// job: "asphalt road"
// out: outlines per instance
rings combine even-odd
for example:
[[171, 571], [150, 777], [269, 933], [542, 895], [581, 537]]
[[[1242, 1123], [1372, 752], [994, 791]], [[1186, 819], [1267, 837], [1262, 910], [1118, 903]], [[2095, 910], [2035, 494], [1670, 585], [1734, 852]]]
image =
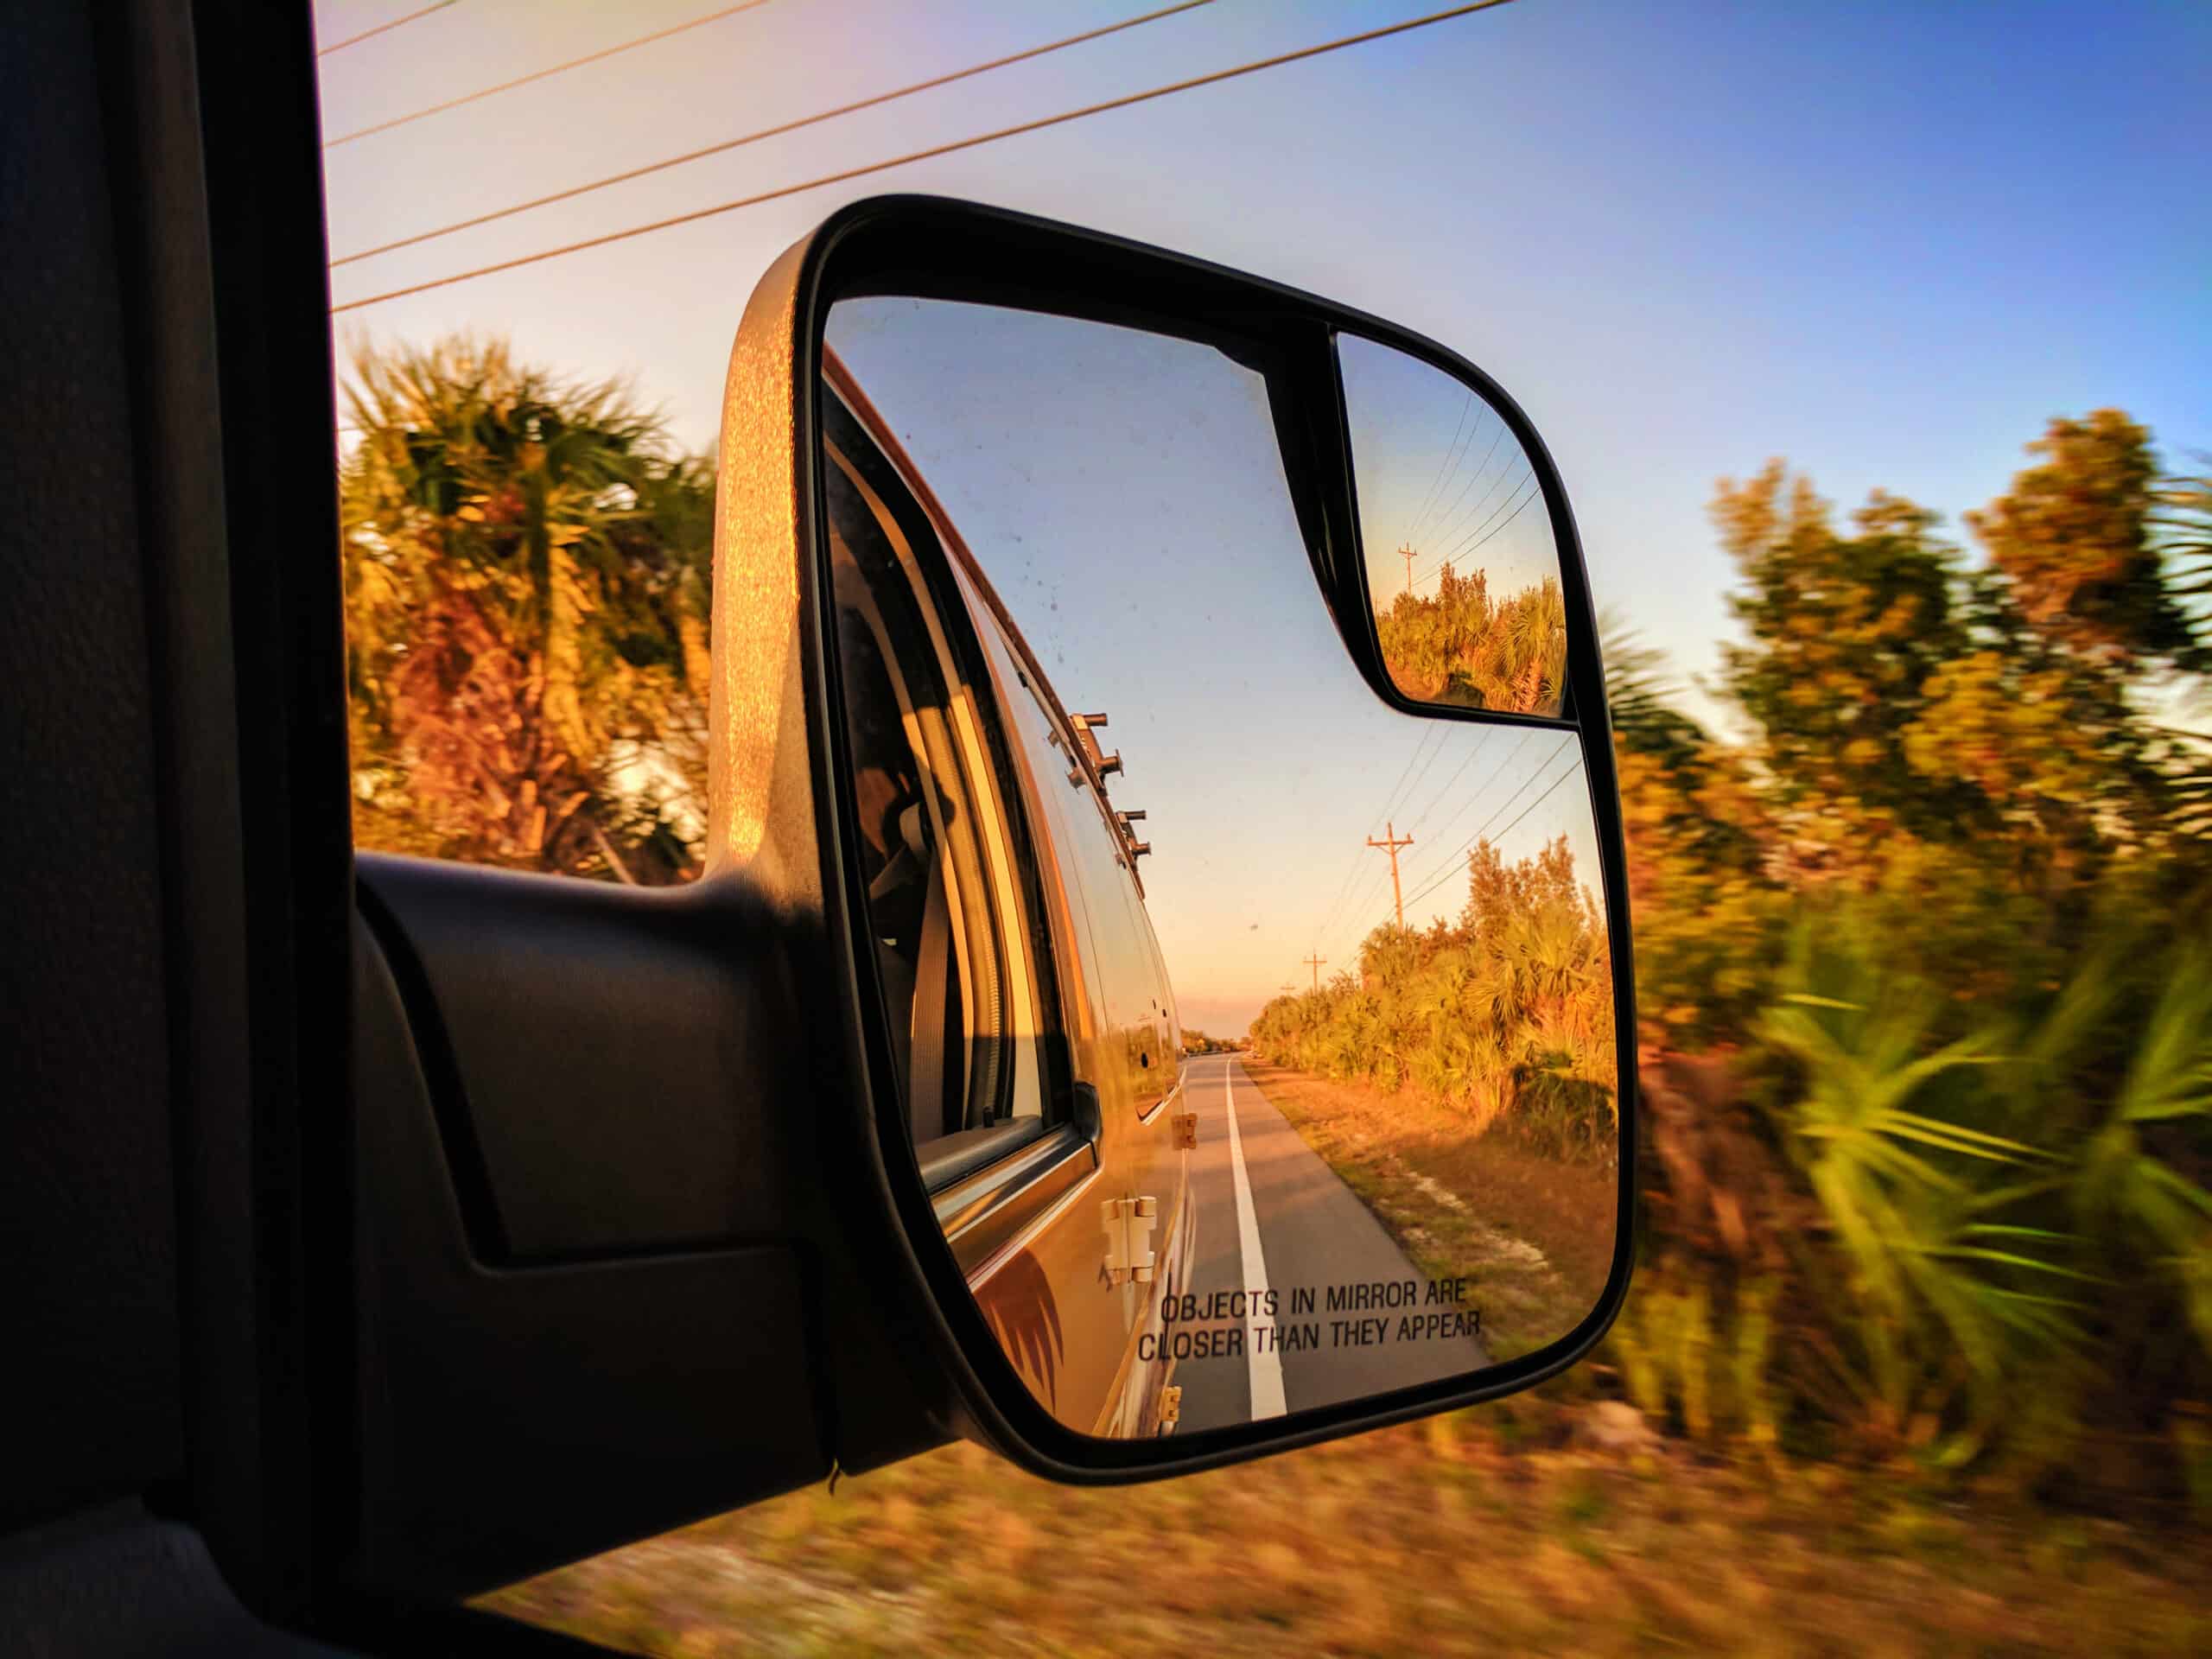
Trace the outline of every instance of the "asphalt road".
[[[1199, 1223], [1189, 1294], [1214, 1315], [1188, 1323], [1190, 1332], [1243, 1331], [1233, 1351], [1178, 1360], [1174, 1380], [1182, 1386], [1181, 1431], [1241, 1423], [1462, 1374], [1489, 1363], [1478, 1338], [1424, 1332], [1455, 1305], [1430, 1300], [1430, 1285], [1357, 1195], [1309, 1147], [1249, 1079], [1235, 1055], [1206, 1055], [1189, 1060], [1184, 1093], [1198, 1116], [1198, 1145], [1190, 1166]], [[1249, 1292], [1274, 1290], [1274, 1313]], [[1367, 1307], [1328, 1305], [1332, 1289], [1341, 1302], [1369, 1300]]]

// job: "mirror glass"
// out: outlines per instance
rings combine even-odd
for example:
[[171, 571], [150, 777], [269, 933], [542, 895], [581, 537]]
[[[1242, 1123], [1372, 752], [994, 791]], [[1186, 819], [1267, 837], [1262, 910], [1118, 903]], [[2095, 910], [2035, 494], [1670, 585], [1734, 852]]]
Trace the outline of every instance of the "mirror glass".
[[1422, 360], [1365, 338], [1346, 334], [1338, 340], [1366, 575], [1382, 658], [1397, 690], [1417, 702], [1557, 717], [1564, 709], [1567, 633], [1556, 543], [1539, 481], [1525, 448], [1480, 393]]
[[1131, 1436], [1228, 1427], [1479, 1370], [1565, 1336], [1598, 1302], [1611, 1262], [1618, 1170], [1612, 983], [1588, 785], [1573, 730], [1411, 717], [1372, 694], [1333, 628], [1300, 535], [1262, 377], [1209, 346], [1103, 324], [944, 301], [873, 297], [837, 303], [827, 321], [823, 462], [842, 697], [872, 947], [917, 1163], [969, 1288], [1027, 1388], [1060, 1423], [1090, 1435]]

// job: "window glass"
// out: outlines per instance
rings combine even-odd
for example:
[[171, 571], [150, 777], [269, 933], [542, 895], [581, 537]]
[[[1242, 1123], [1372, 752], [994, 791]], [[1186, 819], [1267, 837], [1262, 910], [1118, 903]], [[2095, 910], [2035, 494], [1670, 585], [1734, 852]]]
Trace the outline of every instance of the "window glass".
[[929, 531], [893, 469], [850, 418], [836, 411], [824, 481], [840, 661], [861, 868], [877, 967], [915, 1142], [920, 1147], [1044, 1117], [1040, 1004], [1014, 824], [992, 779], [990, 719], [955, 649], [908, 537]]

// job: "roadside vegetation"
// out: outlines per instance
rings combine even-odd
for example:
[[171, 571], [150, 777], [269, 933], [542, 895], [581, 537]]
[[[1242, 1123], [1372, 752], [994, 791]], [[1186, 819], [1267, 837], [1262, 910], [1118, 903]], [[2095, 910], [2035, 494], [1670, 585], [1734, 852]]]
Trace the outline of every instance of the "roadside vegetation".
[[[2075, 1499], [2212, 1504], [2212, 770], [2203, 738], [2212, 553], [2205, 480], [2162, 475], [2146, 432], [2112, 410], [2053, 423], [2007, 495], [1966, 519], [1985, 556], [1970, 563], [1923, 507], [1878, 493], [1847, 524], [1781, 463], [1718, 492], [1713, 517], [1742, 575], [1719, 693], [1742, 728], [1726, 739], [1682, 711], [1656, 656], [1622, 641], [1608, 652], [1637, 933], [1647, 1211], [1639, 1286], [1608, 1345], [1617, 1385], [1649, 1415], [1698, 1442]], [[1486, 845], [1470, 855], [1467, 910], [1425, 935], [1378, 927], [1353, 976], [1268, 1005], [1252, 1033], [1264, 1055], [1319, 1077], [1402, 1092], [1409, 1146], [1433, 1142], [1433, 1115], [1566, 1151], [1610, 1134], [1607, 1058], [1595, 1046], [1605, 936], [1586, 900], [1578, 925], [1562, 849], [1510, 868]], [[1421, 1181], [1313, 1126], [1316, 1144], [1418, 1233], [1456, 1220]]]
[[1341, 972], [1319, 988], [1270, 1001], [1250, 1027], [1255, 1052], [1294, 1067], [1389, 1090], [1406, 1086], [1417, 1101], [1450, 1105], [1461, 1135], [1501, 1130], [1554, 1150], [1603, 1151], [1618, 1140], [1616, 1024], [1609, 944], [1598, 903], [1578, 880], [1564, 836], [1530, 858], [1509, 865], [1486, 841], [1468, 855], [1468, 898], [1459, 918], [1421, 931], [1385, 923], [1363, 942], [1357, 972]]
[[658, 422], [619, 384], [575, 384], [515, 361], [502, 342], [455, 336], [423, 349], [354, 352], [344, 404], [359, 439], [340, 468], [355, 837], [361, 847], [662, 886], [697, 874], [705, 840], [705, 725], [714, 486], [709, 467], [671, 447]]
[[1243, 1046], [1242, 1040], [1214, 1036], [1190, 1027], [1183, 1027], [1181, 1032], [1183, 1049], [1185, 1054], [1198, 1054], [1234, 1052]]
[[1376, 618], [1382, 654], [1394, 681], [1405, 694], [1420, 700], [1516, 712], [1556, 714], [1564, 696], [1567, 639], [1563, 597], [1557, 579], [1548, 576], [1514, 594], [1491, 598], [1485, 571], [1459, 576], [1448, 563], [1440, 569], [1436, 592], [1425, 598], [1407, 590]]
[[[506, 1610], [658, 1651], [1497, 1651], [1631, 1652], [1652, 1644], [1781, 1652], [2202, 1651], [2212, 1507], [2212, 480], [2174, 474], [2124, 414], [2053, 422], [2010, 490], [1947, 540], [1934, 512], [1879, 493], [1846, 520], [1780, 462], [1717, 492], [1713, 520], [1737, 566], [1738, 632], [1709, 692], [1728, 729], [1700, 719], [1659, 657], [1621, 639], [1607, 649], [1637, 944], [1645, 1205], [1638, 1287], [1598, 1360], [1534, 1397], [1143, 1491], [1056, 1490], [960, 1447], [643, 1544], [494, 1598]], [[712, 481], [620, 388], [565, 384], [487, 341], [357, 354], [347, 406], [361, 436], [341, 467], [356, 835], [361, 845], [645, 883], [685, 880], [700, 867]], [[1558, 845], [1517, 864], [1478, 846], [1460, 916], [1433, 931], [1377, 930], [1352, 974], [1270, 1006], [1251, 1032], [1261, 1084], [1425, 1262], [1525, 1243], [1556, 1273], [1510, 1286], [1525, 1331], [1580, 1293], [1570, 1243], [1505, 1196], [1458, 1214], [1427, 1190], [1544, 1170], [1600, 1184], [1618, 1105], [1605, 921]], [[1475, 575], [1384, 616], [1385, 647], [1445, 696], [1514, 709], [1547, 694], [1542, 590], [1493, 604]], [[1585, 1424], [1633, 1405], [1635, 1429], [1591, 1445]]]

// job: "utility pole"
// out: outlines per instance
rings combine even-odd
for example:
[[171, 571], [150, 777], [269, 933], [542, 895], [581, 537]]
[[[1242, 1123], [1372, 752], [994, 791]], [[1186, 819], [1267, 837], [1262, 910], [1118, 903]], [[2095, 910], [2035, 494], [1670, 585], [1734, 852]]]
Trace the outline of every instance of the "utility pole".
[[1398, 858], [1399, 850], [1414, 843], [1410, 833], [1404, 838], [1395, 837], [1394, 825], [1386, 821], [1386, 836], [1382, 842], [1369, 836], [1366, 844], [1370, 848], [1386, 850], [1389, 855], [1396, 924], [1399, 927], [1403, 928], [1402, 901]]
[[1398, 550], [1406, 562], [1406, 591], [1410, 594], [1413, 590], [1413, 575], [1412, 568], [1415, 552], [1408, 545], [1402, 544]]
[[1312, 955], [1301, 961], [1313, 969], [1313, 988], [1318, 993], [1318, 966], [1325, 964], [1328, 959], [1319, 957], [1316, 955]]

